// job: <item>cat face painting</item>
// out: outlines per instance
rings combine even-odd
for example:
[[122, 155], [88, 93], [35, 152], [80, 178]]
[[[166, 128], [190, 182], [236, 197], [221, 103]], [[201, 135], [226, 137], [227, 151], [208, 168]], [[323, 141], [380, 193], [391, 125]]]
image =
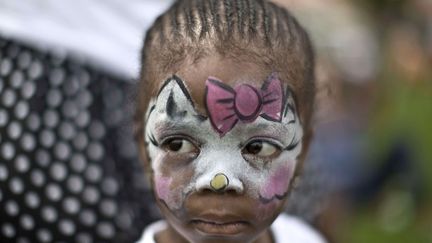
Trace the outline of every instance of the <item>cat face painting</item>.
[[165, 81], [157, 94], [150, 102], [146, 116], [145, 139], [153, 177], [152, 181], [156, 197], [162, 212], [173, 227], [188, 238], [204, 242], [231, 241], [254, 238], [268, 227], [280, 212], [286, 199], [302, 148], [303, 130], [296, 107], [294, 95], [288, 85], [280, 80], [277, 73], [272, 73], [258, 85], [242, 81], [229, 85], [214, 74], [199, 84], [206, 87], [202, 98], [205, 104], [206, 114], [200, 113], [191, 95], [187, 80], [175, 75]]

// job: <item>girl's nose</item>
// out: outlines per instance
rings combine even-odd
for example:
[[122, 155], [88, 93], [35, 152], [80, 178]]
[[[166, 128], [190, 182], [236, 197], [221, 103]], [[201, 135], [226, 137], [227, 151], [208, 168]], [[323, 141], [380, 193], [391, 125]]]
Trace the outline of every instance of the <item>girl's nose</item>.
[[229, 185], [229, 181], [228, 177], [225, 174], [221, 173], [217, 173], [210, 182], [210, 186], [213, 190], [218, 192], [223, 190]]
[[199, 178], [196, 184], [196, 187], [197, 191], [201, 192], [206, 191], [210, 191], [219, 193], [232, 192], [238, 194], [244, 193], [243, 192], [243, 185], [241, 181], [235, 178], [230, 177], [223, 173], [217, 173], [210, 177], [206, 176]]

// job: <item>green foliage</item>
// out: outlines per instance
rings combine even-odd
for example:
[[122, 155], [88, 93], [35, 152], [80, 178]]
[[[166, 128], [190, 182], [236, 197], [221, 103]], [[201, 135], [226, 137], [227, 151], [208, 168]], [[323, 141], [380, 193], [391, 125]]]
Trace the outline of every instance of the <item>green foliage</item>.
[[432, 149], [429, 148], [432, 143], [432, 84], [428, 81], [415, 84], [411, 84], [404, 82], [399, 82], [393, 79], [383, 83], [380, 89], [384, 95], [377, 109], [376, 118], [371, 128], [371, 134], [375, 149], [381, 153], [385, 154], [393, 142], [397, 139], [401, 139], [405, 140], [413, 151], [415, 165], [421, 173], [422, 179], [424, 180], [425, 192], [428, 197], [432, 199]]

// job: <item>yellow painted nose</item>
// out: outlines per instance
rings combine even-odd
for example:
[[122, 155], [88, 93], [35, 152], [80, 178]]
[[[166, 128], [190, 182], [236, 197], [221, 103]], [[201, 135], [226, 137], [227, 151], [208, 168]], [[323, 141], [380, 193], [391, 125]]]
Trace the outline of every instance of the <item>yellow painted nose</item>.
[[229, 184], [229, 180], [228, 180], [227, 176], [222, 173], [219, 173], [214, 176], [215, 177], [211, 180], [210, 184], [211, 188], [212, 188], [216, 191], [220, 191], [225, 189]]

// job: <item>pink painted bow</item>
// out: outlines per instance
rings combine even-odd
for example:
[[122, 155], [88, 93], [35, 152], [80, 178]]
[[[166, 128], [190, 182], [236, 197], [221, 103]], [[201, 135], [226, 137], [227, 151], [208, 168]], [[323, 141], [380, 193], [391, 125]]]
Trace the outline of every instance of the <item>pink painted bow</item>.
[[238, 121], [249, 123], [254, 121], [260, 116], [268, 120], [280, 122], [283, 105], [283, 91], [280, 80], [274, 75], [271, 75], [267, 81], [263, 85], [260, 90], [248, 84], [242, 84], [235, 87], [234, 89], [215, 78], [209, 77], [206, 82], [206, 104], [212, 126], [222, 137], [235, 126]]

